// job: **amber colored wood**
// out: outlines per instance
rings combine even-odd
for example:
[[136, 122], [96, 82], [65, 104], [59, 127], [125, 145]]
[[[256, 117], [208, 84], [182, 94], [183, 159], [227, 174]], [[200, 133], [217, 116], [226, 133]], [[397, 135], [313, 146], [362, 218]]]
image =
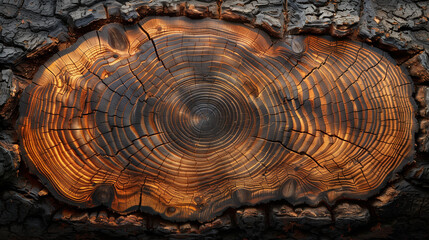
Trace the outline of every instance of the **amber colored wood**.
[[322, 200], [331, 203], [340, 197], [366, 199], [377, 191], [412, 158], [415, 126], [415, 107], [411, 97], [413, 87], [410, 80], [388, 55], [365, 44], [313, 36], [290, 37], [273, 42], [263, 31], [217, 20], [193, 20], [182, 18], [155, 17], [146, 19], [133, 26], [111, 24], [85, 35], [69, 48], [58, 53], [41, 67], [33, 82], [25, 91], [21, 100], [19, 126], [22, 149], [28, 166], [59, 199], [80, 207], [105, 206], [122, 213], [138, 210], [159, 214], [168, 219], [208, 221], [226, 209], [284, 198], [294, 204], [303, 203], [316, 204]]

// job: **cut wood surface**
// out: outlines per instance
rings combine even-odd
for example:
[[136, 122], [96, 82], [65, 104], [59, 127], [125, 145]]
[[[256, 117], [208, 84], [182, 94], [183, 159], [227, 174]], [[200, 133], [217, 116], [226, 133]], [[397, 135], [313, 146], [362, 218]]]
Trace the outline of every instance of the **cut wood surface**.
[[412, 98], [413, 87], [410, 79], [387, 54], [362, 43], [310, 36], [287, 37], [273, 42], [263, 31], [217, 20], [192, 20], [184, 18], [155, 17], [146, 19], [135, 25], [109, 24], [100, 29], [86, 34], [68, 49], [59, 52], [40, 68], [31, 85], [25, 89], [20, 104], [19, 129], [23, 154], [27, 164], [56, 197], [70, 204], [82, 207], [106, 206], [121, 213], [139, 210], [160, 215], [171, 220], [190, 220], [209, 221], [226, 209], [286, 198], [291, 204], [327, 202], [332, 203], [341, 197], [365, 199], [380, 190], [392, 175], [412, 159], [415, 127], [415, 107]]

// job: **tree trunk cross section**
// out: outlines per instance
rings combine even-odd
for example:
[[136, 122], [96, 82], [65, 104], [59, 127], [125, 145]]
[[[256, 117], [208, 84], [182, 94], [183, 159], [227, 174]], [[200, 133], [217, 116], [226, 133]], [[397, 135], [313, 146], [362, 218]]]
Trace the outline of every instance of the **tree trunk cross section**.
[[106, 206], [117, 212], [126, 213], [139, 210], [159, 214], [167, 219], [208, 221], [221, 214], [227, 208], [285, 199], [294, 204], [304, 203], [315, 204], [321, 201], [333, 203], [340, 198], [365, 199], [379, 191], [391, 177], [412, 159], [414, 153], [415, 105], [412, 99], [413, 83], [400, 67], [385, 53], [362, 43], [311, 36], [286, 37], [273, 42], [263, 31], [217, 20], [193, 20], [182, 18], [152, 17], [130, 26], [111, 24], [84, 35], [71, 47], [59, 52], [41, 67], [30, 86], [25, 89], [20, 104], [19, 130], [23, 155], [30, 168], [58, 199], [82, 207]]

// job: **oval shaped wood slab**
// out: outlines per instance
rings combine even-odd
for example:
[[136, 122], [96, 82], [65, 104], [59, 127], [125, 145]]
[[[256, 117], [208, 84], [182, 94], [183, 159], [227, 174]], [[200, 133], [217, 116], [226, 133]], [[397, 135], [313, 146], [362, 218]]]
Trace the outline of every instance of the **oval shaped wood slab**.
[[130, 26], [111, 24], [83, 36], [69, 48], [59, 52], [43, 65], [21, 98], [19, 126], [22, 150], [31, 172], [35, 173], [57, 198], [80, 207], [106, 206], [121, 213], [139, 210], [160, 215], [171, 220], [189, 220], [208, 221], [229, 207], [237, 207], [286, 198], [292, 204], [304, 203], [316, 204], [322, 200], [331, 203], [341, 197], [365, 199], [380, 190], [387, 181], [413, 157], [415, 124], [412, 82], [387, 54], [362, 43], [310, 36], [289, 36], [274, 42], [264, 33], [259, 30], [217, 20], [193, 20], [182, 18], [155, 17], [145, 19], [138, 24]]

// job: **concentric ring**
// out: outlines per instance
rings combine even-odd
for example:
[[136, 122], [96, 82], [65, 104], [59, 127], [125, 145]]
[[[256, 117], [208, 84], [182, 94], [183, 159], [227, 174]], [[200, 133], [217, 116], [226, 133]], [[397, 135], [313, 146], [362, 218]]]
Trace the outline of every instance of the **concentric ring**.
[[256, 106], [248, 106], [253, 103], [243, 93], [239, 91], [239, 86], [234, 86], [225, 81], [216, 80], [210, 81], [197, 81], [191, 80], [185, 82], [170, 92], [164, 93], [163, 101], [158, 101], [153, 108], [160, 110], [155, 122], [161, 132], [165, 132], [168, 140], [173, 146], [175, 151], [186, 153], [188, 158], [205, 158], [219, 151], [229, 149], [233, 146], [238, 147], [248, 138], [256, 136], [259, 128], [259, 116]]

